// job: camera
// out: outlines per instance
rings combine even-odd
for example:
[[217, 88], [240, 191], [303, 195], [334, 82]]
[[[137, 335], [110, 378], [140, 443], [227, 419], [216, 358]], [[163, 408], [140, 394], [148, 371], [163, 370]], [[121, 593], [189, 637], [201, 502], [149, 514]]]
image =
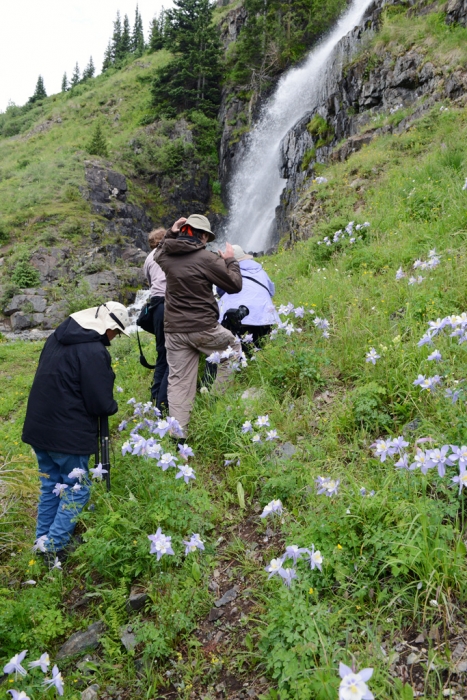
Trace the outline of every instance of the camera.
[[241, 304], [238, 308], [234, 309], [229, 309], [225, 312], [222, 320], [221, 325], [232, 332], [235, 335], [239, 335], [242, 330], [242, 321], [245, 317], [249, 315], [249, 308]]

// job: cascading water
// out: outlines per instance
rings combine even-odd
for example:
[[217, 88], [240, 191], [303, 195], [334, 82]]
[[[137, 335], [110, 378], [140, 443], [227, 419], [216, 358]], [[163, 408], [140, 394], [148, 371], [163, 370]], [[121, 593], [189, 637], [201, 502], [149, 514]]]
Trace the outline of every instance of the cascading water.
[[144, 305], [148, 300], [150, 296], [150, 289], [146, 290], [139, 290], [137, 291], [135, 300], [127, 309], [129, 315], [130, 325], [126, 329], [127, 332], [134, 333], [138, 330], [142, 330], [136, 325], [136, 321]]
[[310, 52], [303, 65], [292, 69], [282, 76], [274, 93], [263, 108], [259, 121], [251, 132], [247, 151], [232, 179], [229, 194], [230, 213], [224, 238], [230, 242], [241, 245], [246, 251], [262, 251], [268, 247], [275, 217], [275, 213], [285, 181], [280, 177], [280, 145], [283, 138], [299, 119], [316, 105], [319, 89], [334, 50], [340, 40], [361, 22], [365, 12], [373, 0], [354, 0], [328, 36]]

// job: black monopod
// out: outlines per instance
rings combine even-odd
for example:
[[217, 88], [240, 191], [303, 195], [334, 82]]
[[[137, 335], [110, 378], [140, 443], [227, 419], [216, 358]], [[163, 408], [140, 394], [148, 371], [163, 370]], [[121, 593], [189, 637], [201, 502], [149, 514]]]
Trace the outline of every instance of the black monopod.
[[107, 489], [109, 492], [111, 487], [110, 474], [110, 449], [109, 426], [108, 416], [102, 416], [98, 418], [98, 434], [97, 447], [95, 455], [95, 466], [97, 467], [100, 461], [102, 464], [102, 468], [108, 471], [104, 476]]

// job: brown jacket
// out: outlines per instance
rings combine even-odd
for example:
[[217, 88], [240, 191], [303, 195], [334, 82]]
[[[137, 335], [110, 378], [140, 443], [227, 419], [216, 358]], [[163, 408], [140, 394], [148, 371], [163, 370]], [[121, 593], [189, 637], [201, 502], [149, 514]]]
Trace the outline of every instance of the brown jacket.
[[216, 285], [232, 294], [242, 290], [242, 279], [238, 262], [233, 258], [223, 259], [218, 255], [205, 249], [205, 244], [193, 237], [175, 234], [169, 230], [164, 240], [154, 254], [154, 258], [166, 275], [167, 285], [166, 289], [164, 327], [166, 333], [191, 332], [215, 328], [218, 322], [219, 311], [211, 286]]

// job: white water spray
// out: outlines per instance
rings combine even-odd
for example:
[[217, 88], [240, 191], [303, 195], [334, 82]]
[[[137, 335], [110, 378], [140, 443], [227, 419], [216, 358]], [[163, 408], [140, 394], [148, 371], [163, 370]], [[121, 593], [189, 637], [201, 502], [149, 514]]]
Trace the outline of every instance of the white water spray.
[[372, 0], [354, 0], [350, 6], [327, 37], [312, 50], [302, 66], [289, 70], [280, 80], [275, 92], [265, 105], [259, 120], [251, 133], [247, 152], [232, 179], [229, 192], [230, 212], [226, 230], [226, 240], [240, 245], [247, 251], [261, 251], [267, 248], [271, 229], [285, 180], [281, 178], [279, 169], [280, 145], [285, 135], [306, 112], [312, 110], [316, 104], [321, 84], [335, 47], [341, 39], [360, 23]]

